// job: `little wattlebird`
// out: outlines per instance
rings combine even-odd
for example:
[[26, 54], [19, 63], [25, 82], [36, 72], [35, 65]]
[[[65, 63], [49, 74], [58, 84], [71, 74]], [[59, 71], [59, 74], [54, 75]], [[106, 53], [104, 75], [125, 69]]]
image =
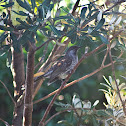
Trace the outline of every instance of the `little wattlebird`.
[[38, 77], [37, 77], [35, 81], [37, 81], [43, 78], [43, 77], [45, 78], [49, 78], [49, 80], [48, 85], [49, 85], [55, 81], [59, 79], [60, 80], [62, 80], [66, 78], [70, 73], [74, 67], [78, 62], [78, 57], [77, 52], [80, 47], [78, 46], [71, 46], [66, 52], [64, 57], [61, 58], [57, 61], [52, 66], [47, 72], [42, 75]]

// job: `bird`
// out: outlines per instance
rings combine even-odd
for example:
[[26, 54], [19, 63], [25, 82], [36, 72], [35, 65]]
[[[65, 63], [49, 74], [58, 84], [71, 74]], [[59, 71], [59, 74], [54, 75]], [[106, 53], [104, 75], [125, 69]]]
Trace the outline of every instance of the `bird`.
[[78, 57], [77, 52], [80, 47], [81, 46], [75, 46], [77, 45], [69, 47], [64, 56], [62, 57], [53, 64], [49, 70], [42, 75], [38, 77], [35, 81], [37, 81], [43, 78], [43, 77], [45, 78], [49, 78], [48, 85], [49, 85], [56, 81], [57, 80], [62, 80], [66, 79], [69, 74], [70, 74], [74, 67], [78, 62]]

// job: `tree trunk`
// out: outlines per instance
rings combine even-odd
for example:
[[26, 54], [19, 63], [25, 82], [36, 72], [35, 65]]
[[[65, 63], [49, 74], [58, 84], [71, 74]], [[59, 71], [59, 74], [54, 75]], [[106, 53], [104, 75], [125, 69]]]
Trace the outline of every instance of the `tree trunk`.
[[12, 62], [11, 67], [12, 65], [11, 69], [13, 77], [14, 93], [14, 97], [16, 105], [14, 107], [13, 118], [12, 125], [15, 126], [22, 126], [23, 109], [23, 98], [21, 98], [22, 94], [23, 94], [23, 90], [21, 90], [21, 89], [25, 82], [25, 78], [24, 65], [24, 56], [22, 50], [22, 48], [20, 48], [20, 52], [15, 52], [13, 47], [11, 47], [12, 55]]

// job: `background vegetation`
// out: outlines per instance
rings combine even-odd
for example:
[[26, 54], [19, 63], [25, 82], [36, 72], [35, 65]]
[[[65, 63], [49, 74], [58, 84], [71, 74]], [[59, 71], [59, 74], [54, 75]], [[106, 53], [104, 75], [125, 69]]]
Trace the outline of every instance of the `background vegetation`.
[[[1, 53], [0, 62], [0, 98], [1, 102], [0, 107], [0, 126], [7, 124], [5, 123], [16, 125], [22, 125], [22, 116], [27, 117], [23, 125], [41, 125], [40, 121], [44, 114], [46, 109], [54, 95], [46, 96], [61, 86], [61, 82], [58, 81], [49, 86], [47, 86], [48, 79], [33, 83], [35, 76], [40, 76], [40, 71], [46, 71], [56, 59], [64, 53], [66, 48], [75, 45], [83, 46], [78, 53], [79, 59], [82, 59], [75, 73], [73, 73], [67, 83], [68, 83], [68, 87], [61, 91], [60, 95], [57, 96], [54, 104], [49, 112], [48, 118], [44, 117], [50, 120], [44, 120], [48, 126], [59, 125], [77, 126], [84, 125], [90, 126], [97, 125], [112, 125], [117, 124], [121, 126], [125, 125], [126, 107], [125, 109], [126, 97], [125, 98], [126, 90], [125, 79], [126, 69], [125, 59], [126, 25], [126, 4], [125, 0], [110, 0], [104, 1], [100, 0], [96, 1], [74, 0], [73, 1], [69, 0], [35, 0], [23, 1], [19, 0], [13, 1], [1, 0], [0, 7], [0, 30], [0, 55]], [[28, 62], [29, 62], [31, 70], [35, 75], [27, 73], [28, 71]], [[69, 82], [74, 80], [78, 81], [71, 86], [70, 87]], [[33, 98], [33, 113], [30, 105], [32, 103], [32, 96]], [[25, 115], [20, 114], [21, 118], [17, 117], [19, 111]], [[29, 92], [25, 92], [24, 87], [28, 87]], [[11, 99], [8, 94], [7, 89], [13, 98]], [[52, 50], [56, 50], [54, 54], [51, 54]], [[15, 78], [15, 73], [20, 78]], [[25, 110], [22, 106], [27, 105]], [[47, 96], [44, 100], [40, 98]], [[14, 59], [19, 64], [15, 64]], [[33, 91], [33, 86], [37, 89]], [[20, 58], [17, 61], [16, 56]], [[82, 80], [78, 80], [76, 80], [82, 77]], [[28, 118], [32, 117], [32, 121]], [[37, 86], [43, 84], [41, 87]], [[32, 86], [28, 86], [27, 84], [32, 85]], [[29, 94], [28, 98], [26, 94]]]

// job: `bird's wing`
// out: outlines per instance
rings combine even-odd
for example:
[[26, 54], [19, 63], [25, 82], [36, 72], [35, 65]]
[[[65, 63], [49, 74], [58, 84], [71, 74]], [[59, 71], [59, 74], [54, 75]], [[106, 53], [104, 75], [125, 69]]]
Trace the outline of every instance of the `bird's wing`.
[[64, 57], [62, 58], [55, 64], [54, 64], [53, 68], [52, 66], [53, 71], [50, 77], [51, 81], [52, 80], [60, 74], [65, 72], [68, 71], [69, 68], [72, 62], [72, 60], [73, 59]]

